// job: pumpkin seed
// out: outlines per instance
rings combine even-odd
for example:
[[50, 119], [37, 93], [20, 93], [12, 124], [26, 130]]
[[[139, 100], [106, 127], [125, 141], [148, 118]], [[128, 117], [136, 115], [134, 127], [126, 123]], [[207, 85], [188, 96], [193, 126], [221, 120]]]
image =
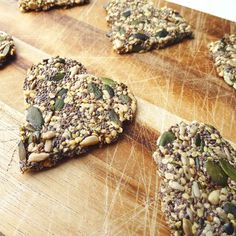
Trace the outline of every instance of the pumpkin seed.
[[66, 94], [67, 94], [68, 90], [69, 89], [66, 89], [62, 88], [57, 94], [57, 96], [61, 96], [61, 97]]
[[7, 44], [4, 48], [2, 52], [2, 54], [5, 58], [9, 53], [11, 48], [10, 44]]
[[116, 83], [116, 82], [109, 78], [103, 77], [100, 78], [105, 85], [108, 85], [112, 87], [115, 87]]
[[234, 181], [236, 181], [236, 168], [232, 165], [226, 160], [221, 159], [220, 161], [220, 165], [221, 167], [228, 177], [229, 177]]
[[58, 62], [64, 64], [65, 64], [65, 59], [61, 58], [58, 58]]
[[107, 91], [111, 98], [112, 97], [114, 96], [114, 91], [110, 86], [105, 84], [103, 87], [103, 89]]
[[57, 98], [55, 102], [55, 106], [54, 107], [55, 111], [60, 111], [64, 106], [65, 105], [64, 100], [63, 98]]
[[33, 106], [28, 109], [26, 119], [32, 126], [33, 127], [37, 130], [41, 130], [42, 127], [44, 123], [44, 121], [41, 111], [36, 107]]
[[112, 109], [108, 111], [109, 116], [110, 120], [114, 122], [120, 126], [121, 126], [121, 121], [120, 121], [118, 116], [114, 110]]
[[131, 98], [129, 96], [125, 95], [120, 95], [119, 98], [123, 103], [127, 103], [126, 104], [131, 102]]
[[128, 10], [124, 12], [123, 13], [122, 15], [127, 18], [128, 17], [131, 15], [131, 11], [129, 10]]
[[198, 157], [196, 157], [195, 160], [195, 165], [197, 170], [201, 169], [200, 168], [200, 161]]
[[167, 131], [163, 133], [160, 138], [158, 145], [161, 146], [165, 146], [170, 143], [171, 143], [176, 139], [175, 135], [171, 132], [169, 131]]
[[166, 37], [169, 33], [166, 29], [162, 29], [162, 30], [156, 33], [156, 37], [158, 37], [162, 38]]
[[118, 32], [123, 35], [127, 32], [125, 30], [124, 27], [119, 26], [118, 28]]
[[132, 52], [139, 52], [145, 50], [145, 46], [144, 48], [141, 44], [136, 44], [132, 46]]
[[224, 232], [228, 235], [232, 235], [234, 232], [234, 225], [230, 222], [231, 223], [227, 223], [223, 225], [223, 232]]
[[233, 215], [234, 215], [235, 219], [236, 217], [236, 206], [230, 202], [227, 202], [225, 203], [223, 208], [226, 214], [230, 214], [229, 213]]
[[216, 184], [225, 187], [223, 186], [227, 186], [227, 183], [228, 177], [220, 166], [219, 163], [216, 163], [210, 160], [209, 159], [206, 163], [206, 169], [207, 173], [211, 178], [212, 182], [214, 182]]
[[58, 81], [62, 80], [65, 76], [65, 73], [58, 72], [57, 74], [52, 77], [53, 82], [54, 81]]
[[26, 160], [26, 151], [24, 145], [22, 141], [20, 141], [18, 145], [19, 155], [19, 159], [22, 161]]
[[96, 84], [91, 82], [91, 83], [88, 84], [88, 90], [89, 92], [94, 94], [96, 99], [98, 99], [102, 97], [102, 92]]
[[145, 41], [149, 39], [149, 38], [150, 37], [145, 34], [141, 33], [137, 33], [132, 35], [133, 37], [142, 41]]

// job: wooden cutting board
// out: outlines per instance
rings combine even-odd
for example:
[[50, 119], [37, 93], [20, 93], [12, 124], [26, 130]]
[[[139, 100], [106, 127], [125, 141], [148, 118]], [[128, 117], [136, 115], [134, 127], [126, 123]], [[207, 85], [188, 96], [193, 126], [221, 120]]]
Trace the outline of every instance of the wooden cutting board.
[[[16, 0], [0, 0], [0, 29], [14, 35], [17, 48], [17, 60], [0, 71], [0, 234], [11, 235], [146, 235], [168, 236], [169, 232], [160, 209], [158, 194], [159, 179], [156, 173], [156, 166], [151, 157], [158, 135], [172, 124], [184, 120], [189, 121], [196, 120], [212, 124], [219, 129], [223, 136], [233, 143], [236, 143], [236, 92], [219, 78], [208, 55], [207, 42], [221, 38], [225, 33], [236, 33], [236, 24], [192, 10], [162, 1], [154, 2], [158, 6], [166, 5], [176, 9], [189, 21], [195, 31], [195, 38], [165, 49], [142, 54], [118, 55], [112, 51], [111, 44], [105, 35], [108, 30], [105, 20], [105, 13], [102, 7], [104, 0], [94, 0], [88, 5], [67, 10], [56, 10], [45, 12], [24, 14], [19, 12]], [[22, 175], [19, 171], [16, 147], [18, 139], [18, 128], [23, 119], [23, 104], [22, 85], [27, 68], [45, 57], [59, 55], [76, 59], [84, 64], [90, 72], [100, 76], [106, 76], [127, 83], [138, 99], [137, 120], [127, 127], [126, 131], [117, 143], [100, 149], [95, 149], [89, 154], [67, 161], [53, 169], [36, 173]]]

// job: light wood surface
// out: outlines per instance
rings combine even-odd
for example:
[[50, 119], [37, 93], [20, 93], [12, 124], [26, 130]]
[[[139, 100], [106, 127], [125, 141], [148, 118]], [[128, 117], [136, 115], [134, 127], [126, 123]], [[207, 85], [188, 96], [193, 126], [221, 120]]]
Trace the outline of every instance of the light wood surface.
[[[151, 157], [158, 135], [170, 125], [183, 119], [188, 121], [195, 120], [212, 124], [219, 129], [223, 136], [233, 143], [236, 143], [236, 92], [217, 76], [212, 63], [208, 56], [207, 43], [221, 37], [226, 33], [236, 33], [236, 24], [225, 20], [162, 1], [155, 2], [158, 7], [166, 5], [176, 9], [191, 23], [196, 38], [165, 49], [142, 54], [118, 55], [112, 51], [111, 44], [104, 34], [108, 31], [105, 20], [105, 13], [102, 7], [104, 0], [91, 0], [90, 5], [64, 10], [60, 9], [46, 12], [24, 14], [19, 12], [16, 0], [0, 0], [0, 29], [14, 35], [17, 48], [17, 57], [15, 61], [0, 71], [0, 234], [11, 235], [147, 235], [169, 236], [169, 232], [160, 209], [158, 194], [159, 179], [156, 174], [156, 167]], [[76, 59], [84, 64], [90, 72], [100, 76], [106, 76], [127, 83], [138, 99], [138, 109], [136, 121], [129, 125], [124, 134], [117, 143], [98, 150], [94, 149], [91, 153], [65, 162], [55, 168], [38, 173], [22, 175], [19, 171], [16, 149], [18, 137], [18, 128], [23, 119], [23, 104], [22, 85], [27, 68], [42, 59], [54, 55], [60, 55]]]

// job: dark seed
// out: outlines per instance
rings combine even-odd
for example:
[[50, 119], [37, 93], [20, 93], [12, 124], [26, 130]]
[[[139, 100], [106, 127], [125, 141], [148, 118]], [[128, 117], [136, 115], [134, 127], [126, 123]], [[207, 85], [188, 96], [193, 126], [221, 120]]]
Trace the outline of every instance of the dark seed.
[[169, 33], [166, 29], [162, 29], [162, 30], [156, 33], [156, 37], [158, 37], [162, 38], [166, 37]]
[[88, 84], [88, 90], [89, 92], [94, 94], [96, 99], [98, 99], [102, 97], [102, 92], [96, 84], [91, 82], [91, 83]]
[[29, 108], [27, 112], [26, 120], [37, 130], [41, 130], [42, 127], [44, 123], [44, 121], [41, 111], [36, 107], [33, 106]]
[[137, 45], [133, 45], [132, 48], [132, 52], [138, 52], [143, 51], [146, 49], [140, 44], [135, 44]]
[[226, 214], [230, 214], [229, 213], [233, 215], [234, 215], [235, 219], [236, 217], [236, 206], [233, 204], [229, 202], [228, 202], [226, 203], [225, 203], [223, 208]]
[[58, 58], [58, 60], [56, 60], [60, 63], [65, 64], [65, 59], [63, 58]]
[[58, 81], [62, 80], [65, 76], [65, 73], [62, 73], [60, 72], [58, 73], [54, 76], [52, 78], [53, 81]]
[[227, 183], [228, 177], [220, 166], [219, 163], [216, 163], [210, 160], [209, 159], [206, 163], [206, 169], [207, 173], [211, 178], [212, 182], [216, 184], [225, 187], [223, 186], [227, 186]]
[[223, 232], [227, 233], [227, 235], [232, 235], [234, 232], [234, 227], [232, 223], [230, 222], [231, 223], [224, 224], [223, 227]]
[[195, 138], [195, 144], [196, 146], [200, 146], [201, 144], [201, 137], [199, 133], [198, 133]]
[[160, 146], [165, 146], [170, 143], [171, 143], [176, 139], [175, 135], [171, 132], [169, 131], [167, 131], [162, 134], [158, 144]]
[[145, 41], [149, 39], [149, 36], [145, 35], [147, 34], [139, 33], [135, 33], [137, 34], [133, 34], [133, 37], [140, 40]]
[[131, 15], [131, 11], [129, 10], [128, 10], [124, 12], [123, 13], [122, 15], [127, 18], [128, 17]]

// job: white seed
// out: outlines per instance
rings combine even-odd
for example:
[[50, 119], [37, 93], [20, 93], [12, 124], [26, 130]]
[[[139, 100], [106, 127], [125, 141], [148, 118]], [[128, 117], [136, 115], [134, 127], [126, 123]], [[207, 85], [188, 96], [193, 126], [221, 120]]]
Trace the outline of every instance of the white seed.
[[165, 178], [169, 180], [173, 180], [174, 179], [174, 175], [171, 173], [166, 172], [165, 174]]
[[49, 154], [47, 153], [32, 153], [29, 155], [28, 162], [39, 162], [45, 160], [49, 157]]
[[42, 134], [42, 139], [44, 139], [45, 140], [54, 138], [56, 135], [57, 134], [53, 131], [47, 131], [47, 132]]
[[85, 138], [80, 144], [81, 147], [85, 147], [94, 145], [99, 143], [99, 140], [97, 136], [89, 136]]
[[192, 192], [193, 196], [196, 196], [194, 197], [199, 198], [201, 195], [198, 184], [195, 180], [192, 185]]
[[184, 187], [177, 182], [175, 181], [170, 181], [169, 184], [169, 186], [173, 189], [181, 191], [184, 191]]
[[214, 205], [217, 205], [219, 202], [220, 191], [219, 190], [215, 190], [211, 192], [208, 197], [209, 202]]
[[50, 140], [46, 140], [44, 147], [45, 152], [50, 152], [52, 149], [52, 141]]

